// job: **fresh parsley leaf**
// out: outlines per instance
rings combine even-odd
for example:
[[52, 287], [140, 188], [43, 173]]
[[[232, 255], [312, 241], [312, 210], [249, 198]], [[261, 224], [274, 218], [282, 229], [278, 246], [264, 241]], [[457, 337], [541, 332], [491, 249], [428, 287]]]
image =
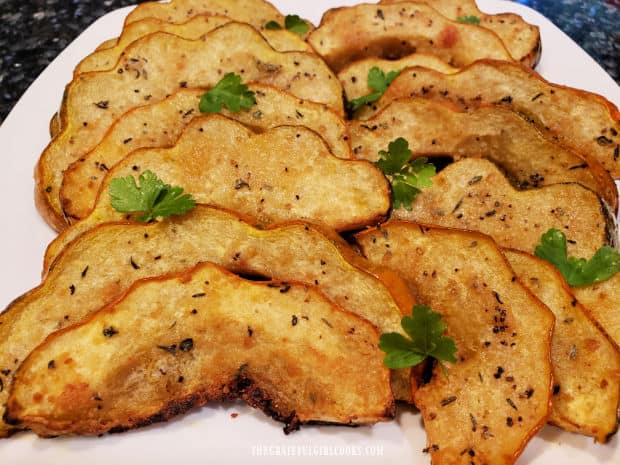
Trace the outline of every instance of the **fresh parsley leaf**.
[[396, 209], [402, 206], [410, 210], [414, 199], [421, 192], [421, 188], [432, 187], [432, 182], [431, 178], [436, 174], [436, 167], [431, 163], [427, 163], [428, 159], [423, 157], [415, 160], [409, 163], [412, 153], [409, 149], [408, 141], [403, 138], [399, 138], [389, 143], [387, 151], [379, 151], [380, 159], [374, 164], [381, 169], [391, 183], [393, 200], [393, 207]]
[[458, 16], [457, 21], [461, 23], [472, 24], [480, 24], [480, 18], [476, 16], [472, 15], [469, 16], [459, 17]]
[[190, 194], [183, 194], [184, 190], [183, 188], [176, 186], [174, 187], [166, 186], [166, 188], [158, 198], [149, 215], [141, 221], [149, 221], [158, 218], [166, 218], [173, 215], [180, 215], [192, 210], [195, 207], [196, 203]]
[[[297, 15], [287, 15], [285, 18], [285, 22], [284, 27], [288, 30], [301, 36], [302, 36], [308, 32], [309, 28], [308, 24], [302, 19]], [[279, 30], [283, 29], [282, 25], [281, 25], [275, 21], [270, 21], [265, 24], [265, 28], [269, 30]]]
[[256, 102], [253, 92], [248, 90], [247, 85], [242, 84], [241, 76], [234, 73], [227, 73], [217, 84], [202, 96], [199, 105], [199, 110], [203, 113], [219, 113], [223, 106], [232, 112], [236, 113], [241, 111], [241, 109], [250, 109]]
[[379, 348], [386, 353], [384, 360], [384, 364], [389, 368], [394, 369], [410, 367], [418, 365], [424, 360], [425, 356], [417, 352], [415, 345], [410, 339], [398, 333], [392, 332], [390, 333], [383, 333], [380, 338]]
[[190, 194], [183, 194], [183, 187], [172, 187], [161, 180], [153, 172], [146, 170], [139, 177], [139, 187], [134, 177], [130, 175], [123, 178], [115, 178], [111, 180], [108, 191], [111, 198], [111, 206], [120, 213], [144, 213], [137, 221], [147, 222], [157, 218], [165, 218], [170, 216], [183, 214], [193, 209], [196, 203]]
[[369, 72], [368, 77], [368, 84], [370, 88], [379, 92], [385, 92], [394, 79], [399, 75], [402, 70], [398, 70], [390, 71], [387, 75], [381, 70], [377, 67], [373, 67]]
[[404, 165], [408, 163], [411, 157], [412, 153], [409, 149], [409, 145], [407, 140], [403, 138], [398, 138], [395, 140], [390, 142], [388, 146], [388, 151], [380, 151], [379, 154], [381, 157], [375, 164], [382, 170], [385, 175], [393, 175], [399, 173]]
[[403, 69], [388, 72], [387, 75], [380, 69], [377, 67], [373, 67], [369, 72], [367, 78], [367, 86], [375, 92], [373, 92], [348, 102], [349, 109], [352, 113], [356, 111], [362, 106], [368, 103], [372, 103], [380, 99], [389, 86], [400, 73]]
[[446, 376], [448, 372], [442, 362], [444, 361], [453, 363], [457, 361], [455, 355], [457, 349], [453, 340], [443, 335], [446, 327], [439, 314], [432, 311], [430, 307], [416, 304], [413, 308], [411, 317], [402, 317], [401, 326], [409, 338], [399, 333], [385, 333], [380, 336], [379, 348], [386, 353], [383, 364], [392, 369], [405, 368], [417, 365], [428, 357], [435, 358]]
[[304, 21], [297, 15], [287, 15], [285, 18], [285, 28], [290, 31], [302, 36], [308, 32], [309, 28], [308, 24]]
[[568, 257], [566, 235], [558, 229], [550, 229], [541, 236], [541, 244], [536, 247], [535, 252], [536, 256], [550, 262], [558, 269], [570, 286], [585, 286], [607, 280], [617, 273], [620, 269], [620, 254], [614, 247], [604, 246], [597, 250], [590, 260], [582, 258]]
[[272, 30], [281, 30], [282, 28], [282, 26], [278, 23], [277, 22], [272, 20], [265, 24], [265, 29]]

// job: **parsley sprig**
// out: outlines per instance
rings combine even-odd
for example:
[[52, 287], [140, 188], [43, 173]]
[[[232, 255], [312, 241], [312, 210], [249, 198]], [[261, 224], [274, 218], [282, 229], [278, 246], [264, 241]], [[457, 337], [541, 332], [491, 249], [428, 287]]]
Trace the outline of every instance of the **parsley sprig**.
[[413, 309], [411, 317], [406, 316], [402, 318], [401, 323], [402, 328], [409, 337], [394, 332], [381, 334], [379, 348], [386, 353], [384, 363], [388, 368], [395, 369], [411, 367], [420, 364], [425, 358], [430, 357], [436, 359], [443, 372], [447, 377], [447, 371], [442, 361], [454, 363], [457, 361], [455, 355], [457, 349], [454, 341], [450, 338], [443, 336], [446, 326], [441, 320], [441, 315], [435, 312], [428, 306], [416, 305]]
[[407, 140], [403, 138], [398, 138], [388, 144], [388, 151], [380, 151], [379, 154], [381, 158], [375, 163], [383, 172], [391, 183], [394, 209], [398, 209], [401, 205], [410, 211], [414, 199], [421, 192], [421, 188], [432, 187], [432, 182], [431, 178], [436, 174], [436, 167], [431, 163], [427, 163], [428, 159], [423, 157], [410, 161], [412, 154]]
[[[292, 32], [302, 36], [308, 32], [309, 28], [308, 24], [302, 19], [297, 15], [287, 15], [285, 18], [284, 28]], [[265, 26], [266, 29], [271, 30], [279, 30], [283, 29], [281, 25], [275, 21], [269, 21]]]
[[200, 112], [205, 113], [220, 113], [223, 106], [231, 112], [237, 113], [244, 109], [248, 109], [256, 104], [255, 93], [249, 90], [247, 85], [242, 84], [242, 77], [234, 73], [227, 73], [217, 84], [202, 96], [199, 105]]
[[468, 15], [470, 16], [458, 17], [457, 20], [458, 22], [468, 24], [480, 24], [480, 18], [476, 16], [472, 15]]
[[111, 198], [111, 206], [120, 213], [144, 213], [137, 220], [143, 222], [148, 222], [154, 219], [183, 214], [193, 209], [196, 203], [190, 194], [183, 194], [183, 187], [172, 187], [161, 180], [153, 172], [146, 170], [139, 177], [139, 187], [134, 177], [130, 175], [123, 178], [115, 178], [111, 180], [108, 191]]
[[373, 103], [380, 99], [383, 94], [394, 80], [401, 73], [402, 69], [388, 72], [387, 75], [378, 67], [372, 67], [369, 72], [367, 78], [367, 86], [374, 91], [366, 95], [352, 100], [348, 102], [349, 111], [354, 112], [358, 110], [362, 106], [368, 103]]
[[617, 273], [620, 269], [620, 254], [614, 247], [604, 246], [597, 250], [590, 260], [582, 258], [569, 257], [567, 253], [567, 242], [565, 234], [557, 229], [550, 229], [541, 236], [541, 244], [536, 247], [535, 255], [553, 264], [560, 272], [570, 286], [585, 286], [607, 280]]

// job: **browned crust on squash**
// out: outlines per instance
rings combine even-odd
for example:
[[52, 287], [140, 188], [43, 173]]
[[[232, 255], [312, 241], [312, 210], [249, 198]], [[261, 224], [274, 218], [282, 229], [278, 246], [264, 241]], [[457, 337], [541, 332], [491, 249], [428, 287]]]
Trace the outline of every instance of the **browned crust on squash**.
[[[157, 423], [166, 422], [172, 418], [187, 412], [195, 408], [202, 407], [211, 402], [229, 402], [238, 399], [242, 399], [250, 406], [261, 410], [275, 420], [285, 423], [284, 430], [286, 434], [294, 430], [299, 429], [300, 423], [296, 416], [295, 412], [285, 412], [277, 409], [267, 391], [263, 389], [245, 373], [244, 366], [240, 366], [236, 379], [216, 390], [202, 390], [180, 399], [175, 399], [164, 406], [161, 411], [144, 418], [135, 419], [128, 424], [107, 429], [102, 429], [97, 421], [92, 421], [81, 434], [93, 435], [122, 433], [129, 430], [148, 426]], [[24, 420], [40, 422], [38, 426], [32, 430], [41, 436], [51, 438], [64, 433], [62, 429], [57, 430], [49, 423], [34, 418]], [[17, 427], [24, 422], [12, 416], [8, 407], [3, 416], [3, 422]]]
[[[301, 421], [294, 410], [290, 412], [279, 409], [267, 390], [249, 376], [242, 365], [239, 369], [237, 376], [233, 381], [224, 385], [218, 390], [202, 390], [186, 397], [169, 402], [162, 410], [146, 418], [136, 419], [127, 425], [113, 427], [106, 430], [96, 427], [100, 424], [94, 420], [91, 427], [81, 433], [88, 435], [115, 434], [164, 422], [194, 409], [205, 406], [211, 402], [229, 402], [240, 399], [247, 403], [250, 407], [258, 409], [276, 421], [284, 423], [283, 431], [287, 435], [299, 429], [301, 425], [308, 424], [334, 425], [345, 426], [359, 426], [353, 423], [336, 423], [309, 421]], [[40, 437], [53, 438], [63, 434], [63, 430], [55, 430], [50, 424], [41, 422], [41, 426], [33, 429]], [[16, 428], [9, 431], [8, 436], [23, 430], [19, 428], [22, 421], [12, 416], [9, 408], [4, 413], [2, 421]], [[382, 416], [384, 421], [394, 417], [396, 409], [395, 401], [385, 408]]]

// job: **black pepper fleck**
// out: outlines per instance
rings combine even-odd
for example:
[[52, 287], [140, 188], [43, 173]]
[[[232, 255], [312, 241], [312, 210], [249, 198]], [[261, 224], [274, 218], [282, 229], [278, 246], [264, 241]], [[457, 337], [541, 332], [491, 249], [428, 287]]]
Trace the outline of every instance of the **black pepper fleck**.
[[117, 330], [112, 326], [108, 327], [103, 329], [103, 333], [104, 337], [110, 338], [116, 334], [118, 334], [118, 330]]
[[171, 354], [175, 354], [176, 352], [176, 348], [177, 348], [176, 344], [174, 344], [167, 346], [163, 345], [159, 345], [156, 347], [167, 352]]
[[181, 341], [179, 345], [179, 349], [184, 352], [188, 352], [192, 350], [194, 347], [194, 343], [192, 338], [187, 338], [182, 341]]
[[440, 405], [443, 407], [444, 407], [456, 401], [457, 400], [457, 396], [451, 396], [446, 398], [445, 398], [440, 401]]

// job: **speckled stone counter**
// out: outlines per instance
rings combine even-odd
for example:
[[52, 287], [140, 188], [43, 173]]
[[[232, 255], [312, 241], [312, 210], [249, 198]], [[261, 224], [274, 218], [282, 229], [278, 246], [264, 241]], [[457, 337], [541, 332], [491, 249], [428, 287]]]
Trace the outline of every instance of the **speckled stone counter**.
[[[138, 3], [134, 0], [0, 0], [0, 122], [4, 119], [18, 99], [38, 75], [77, 35], [98, 18], [108, 12], [121, 7]], [[601, 0], [518, 0], [544, 14], [568, 34], [602, 65], [616, 81], [620, 83], [620, 9]], [[606, 0], [617, 4], [617, 0]]]
[[596, 60], [620, 85], [620, 0], [610, 0], [606, 2], [599, 0], [516, 0], [520, 3], [528, 6], [540, 12], [558, 26]]
[[116, 9], [138, 3], [136, 0], [0, 0], [0, 122], [4, 119], [19, 98], [49, 63], [83, 31], [98, 18]]

